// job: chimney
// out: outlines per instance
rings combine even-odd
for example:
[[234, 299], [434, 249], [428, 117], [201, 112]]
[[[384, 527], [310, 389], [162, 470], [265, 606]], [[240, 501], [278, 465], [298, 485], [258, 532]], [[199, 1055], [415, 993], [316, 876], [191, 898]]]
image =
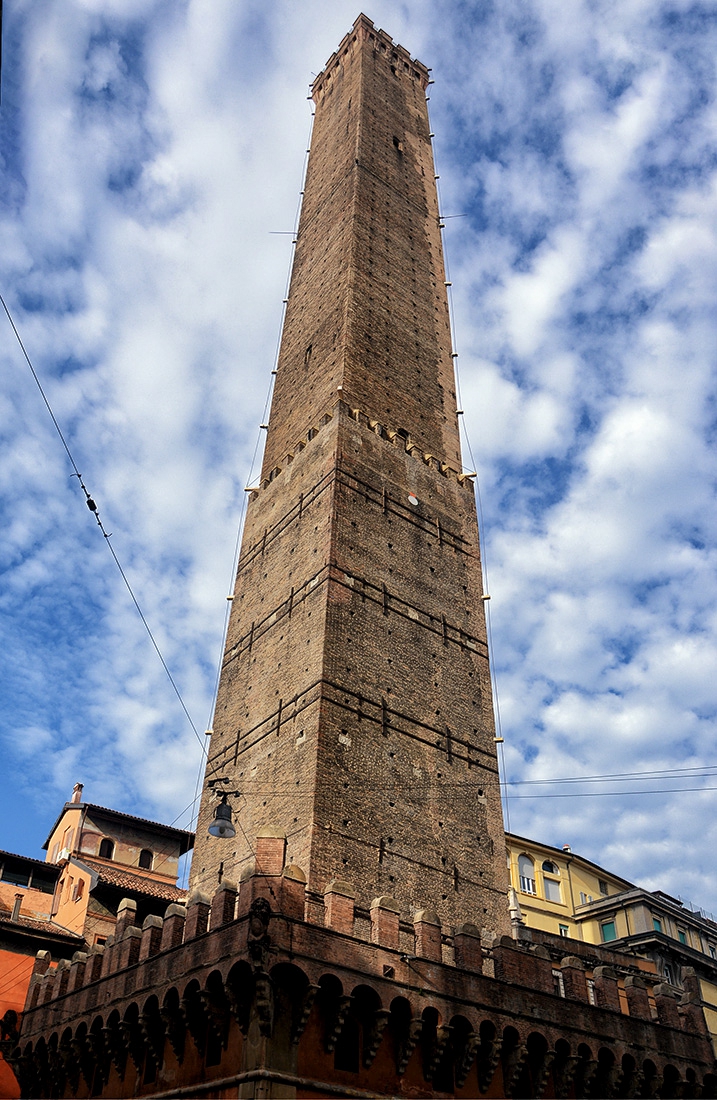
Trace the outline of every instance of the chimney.
[[20, 916], [20, 912], [24, 896], [22, 893], [16, 893], [11, 916], [11, 922], [18, 922]]
[[74, 786], [71, 801], [71, 803], [80, 803], [82, 798], [83, 784], [81, 783], [76, 783]]

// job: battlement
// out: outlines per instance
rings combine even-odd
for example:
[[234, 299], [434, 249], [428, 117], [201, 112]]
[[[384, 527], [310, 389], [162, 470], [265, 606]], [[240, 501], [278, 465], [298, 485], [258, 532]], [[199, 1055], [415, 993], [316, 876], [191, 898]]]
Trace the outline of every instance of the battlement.
[[39, 952], [28, 994], [20, 1042], [11, 1057], [25, 1096], [171, 1095], [174, 1081], [193, 1086], [192, 1095], [253, 1079], [261, 1074], [250, 1062], [259, 1036], [263, 1051], [290, 1035], [291, 1065], [261, 1070], [264, 1077], [292, 1088], [318, 1087], [317, 1081], [353, 1082], [371, 1095], [393, 1095], [410, 1087], [522, 1096], [540, 1096], [552, 1077], [549, 1095], [683, 1095], [675, 1090], [702, 1087], [704, 1096], [715, 1096], [711, 1046], [697, 992], [690, 987], [680, 1000], [663, 984], [650, 989], [637, 973], [620, 976], [609, 967], [597, 967], [589, 975], [581, 958], [567, 955], [556, 964], [545, 947], [502, 937], [486, 946], [474, 923], [444, 929], [431, 907], [404, 914], [391, 896], [376, 897], [367, 913], [356, 908], [354, 886], [338, 877], [328, 882], [322, 898], [308, 896], [303, 870], [286, 862], [286, 841], [282, 832], [265, 828], [255, 842], [255, 863], [237, 884], [223, 880], [212, 899], [195, 891], [184, 905], [170, 904], [163, 919], [152, 915], [136, 928], [136, 905], [127, 899], [120, 908], [115, 938], [52, 969], [48, 952]]
[[351, 31], [345, 35], [336, 51], [331, 55], [322, 71], [314, 80], [312, 86], [312, 95], [315, 100], [323, 94], [337, 74], [353, 46], [361, 40], [367, 40], [372, 43], [376, 53], [385, 57], [388, 65], [390, 64], [395, 75], [402, 73], [419, 82], [424, 90], [430, 82], [430, 72], [421, 62], [411, 57], [409, 51], [394, 41], [385, 31], [376, 28], [371, 20], [361, 13], [356, 20]]
[[296, 441], [291, 451], [286, 454], [282, 463], [272, 468], [268, 477], [264, 478], [259, 486], [248, 488], [250, 502], [256, 500], [261, 490], [267, 489], [283, 470], [292, 464], [296, 458], [318, 434], [320, 430], [332, 421], [339, 411], [346, 413], [357, 423], [368, 429], [378, 437], [390, 444], [403, 450], [412, 457], [438, 472], [444, 477], [455, 482], [462, 487], [471, 484], [476, 473], [460, 472], [449, 464], [440, 460], [433, 454], [422, 449], [406, 429], [388, 426], [373, 418], [359, 408], [355, 408], [344, 400], [340, 398], [331, 410], [327, 410], [315, 423], [308, 428], [304, 436]]

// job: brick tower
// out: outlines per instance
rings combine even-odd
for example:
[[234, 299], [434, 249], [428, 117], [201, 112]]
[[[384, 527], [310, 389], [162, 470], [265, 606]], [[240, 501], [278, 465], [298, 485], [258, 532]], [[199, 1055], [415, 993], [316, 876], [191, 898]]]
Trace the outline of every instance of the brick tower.
[[[682, 970], [683, 995], [611, 948], [513, 925], [507, 936], [506, 864], [495, 754], [475, 510], [471, 481], [461, 475], [448, 319], [425, 95], [427, 71], [362, 15], [314, 84], [316, 124], [261, 485], [251, 496], [217, 705], [189, 898], [138, 924], [134, 899], [123, 899], [113, 937], [52, 967], [47, 950], [36, 957], [18, 1041], [2, 1042], [26, 1097], [121, 1098], [463, 1097], [717, 1097], [717, 1076], [696, 970]], [[206, 835], [217, 801], [208, 784], [222, 778], [233, 791], [237, 834], [222, 841]]]
[[[248, 837], [286, 834], [288, 861], [302, 867], [308, 878], [308, 912], [319, 903], [330, 880], [349, 880], [356, 890], [359, 911], [380, 895], [390, 895], [405, 912], [429, 906], [446, 922], [470, 921], [496, 932], [507, 927], [507, 882], [475, 505], [471, 478], [462, 475], [449, 319], [434, 170], [425, 92], [430, 73], [362, 15], [313, 85], [315, 124], [260, 486], [250, 495], [197, 833], [192, 885], [212, 894], [219, 878], [240, 879], [256, 858]], [[218, 800], [207, 783], [226, 776], [238, 825], [236, 838], [222, 841], [206, 834]]]

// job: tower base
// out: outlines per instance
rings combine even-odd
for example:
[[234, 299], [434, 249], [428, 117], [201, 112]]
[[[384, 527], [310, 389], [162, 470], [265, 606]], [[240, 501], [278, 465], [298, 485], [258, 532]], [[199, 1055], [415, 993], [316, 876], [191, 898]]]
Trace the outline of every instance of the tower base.
[[503, 936], [485, 946], [476, 925], [442, 928], [430, 908], [418, 911], [410, 925], [389, 896], [375, 899], [368, 912], [356, 908], [351, 884], [333, 879], [324, 894], [323, 925], [306, 921], [306, 878], [299, 867], [284, 865], [285, 841], [282, 835], [257, 838], [257, 863], [266, 873], [249, 873], [239, 886], [224, 880], [213, 899], [194, 892], [187, 906], [170, 905], [164, 919], [149, 916], [141, 929], [131, 924], [133, 909], [126, 906], [114, 940], [52, 968], [47, 952], [39, 954], [29, 991], [19, 1044], [9, 1055], [25, 1097], [550, 1097], [717, 1096], [713, 1051], [697, 993], [686, 993], [679, 1002], [664, 984], [652, 988], [622, 960], [622, 973], [576, 956], [558, 957], [545, 946]]

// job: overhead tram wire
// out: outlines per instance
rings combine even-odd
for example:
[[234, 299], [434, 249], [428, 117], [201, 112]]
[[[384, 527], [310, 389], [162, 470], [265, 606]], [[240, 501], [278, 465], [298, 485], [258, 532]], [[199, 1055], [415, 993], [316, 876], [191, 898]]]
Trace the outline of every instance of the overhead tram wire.
[[[208, 752], [161, 651], [132, 587], [110, 540], [112, 535], [106, 531], [95, 502], [86, 487], [78, 467], [5, 300], [1, 293], [0, 300], [15, 337], [49, 414], [82, 490], [88, 507], [94, 516], [129, 594], [193, 732], [202, 750], [193, 800], [174, 820], [173, 825], [189, 810], [197, 806], [200, 798], [199, 790], [204, 761], [208, 759]], [[312, 109], [302, 173], [302, 186], [298, 199], [292, 236], [292, 249], [272, 370], [261, 421], [265, 422], [273, 391], [273, 383], [276, 373], [288, 297], [309, 155], [314, 113]], [[207, 729], [211, 729], [230, 614], [230, 602], [228, 598], [213, 694], [212, 710]], [[243, 498], [233, 557], [231, 584], [232, 589], [235, 579], [242, 533], [246, 515], [247, 499]], [[261, 435], [259, 428], [252, 457], [248, 481], [251, 486]], [[252, 845], [239, 820], [236, 820], [252, 855], [256, 856]], [[199, 808], [190, 819], [190, 830], [194, 829]]]
[[[110, 540], [112, 535], [106, 531], [95, 502], [86, 487], [79, 469], [47, 396], [4, 298], [0, 293], [0, 300], [11, 327], [66, 453], [73, 470], [73, 476], [77, 478], [84, 495], [88, 507], [93, 514], [148, 635], [193, 732], [201, 747], [203, 756], [208, 758], [206, 746], [199, 733], [173, 676], [166, 662], [125, 572]], [[179, 820], [189, 808], [196, 804], [198, 796], [195, 788], [195, 796], [189, 807], [185, 807], [174, 821]], [[251, 852], [255, 855], [253, 848], [240, 823], [238, 823]], [[258, 439], [252, 463], [252, 469], [258, 448]], [[266, 397], [265, 412], [270, 398]]]
[[[714, 792], [717, 787], [711, 787], [623, 791], [591, 792], [577, 792], [573, 794], [557, 794], [513, 795], [514, 798], [533, 798], [578, 797], [582, 799], [588, 797], [598, 797], [646, 795], [672, 793], [687, 793]], [[619, 777], [627, 779], [643, 775], [648, 779], [653, 773], [617, 773], [611, 775], [584, 777], [570, 777], [559, 780], [536, 780], [506, 781], [515, 785], [534, 783], [568, 783], [586, 781], [608, 780]], [[269, 796], [283, 796], [296, 787], [283, 789], [273, 786], [269, 789], [250, 792], [255, 795], [259, 793]], [[184, 808], [171, 824], [173, 825], [194, 805], [194, 801]], [[380, 787], [373, 784], [363, 784], [368, 789], [392, 789], [392, 784]], [[242, 833], [247, 840], [248, 848], [252, 849], [242, 825], [238, 819], [237, 823]], [[7, 986], [0, 984], [0, 997], [11, 982]], [[167, 860], [165, 859], [155, 866], [155, 870], [159, 869]], [[674, 769], [675, 772], [691, 771], [691, 769]], [[472, 786], [474, 785], [457, 783], [453, 786]], [[4, 978], [8, 978], [14, 971], [10, 971]], [[66, 927], [73, 931], [71, 924]]]
[[[551, 792], [512, 796], [524, 798], [579, 797], [649, 793], [683, 793], [696, 794], [717, 789], [713, 787], [697, 786], [684, 786], [679, 788], [625, 791], [591, 791], [577, 790], [573, 793], [557, 794]], [[256, 786], [249, 780], [243, 783], [244, 790], [254, 796], [271, 796], [284, 797], [293, 793], [306, 793], [305, 789], [294, 781], [290, 783], [273, 783], [269, 786], [263, 786], [261, 780]], [[618, 782], [635, 782], [686, 781], [694, 779], [717, 779], [717, 773], [711, 772], [706, 774], [693, 775], [647, 776], [643, 779], [626, 777]], [[413, 798], [430, 797], [435, 790], [435, 781], [428, 776], [423, 780], [414, 777], [406, 797]], [[446, 788], [470, 790], [482, 790], [486, 781], [478, 779], [474, 781], [453, 780], [443, 777], [441, 786]], [[357, 789], [375, 791], [396, 791], [396, 782], [378, 783], [356, 778], [354, 782]], [[564, 784], [570, 788], [581, 780], [563, 780], [545, 781], [547, 785], [556, 786]], [[535, 781], [502, 781], [501, 786], [527, 785]], [[606, 777], [601, 782], [616, 782], [614, 778]], [[601, 780], [592, 779], [584, 782], [596, 783]]]
[[[301, 185], [294, 218], [294, 227], [292, 231], [269, 231], [273, 235], [292, 235], [292, 245], [272, 367], [261, 419], [262, 424], [266, 424], [274, 387], [274, 380], [277, 374], [279, 355], [288, 299], [308, 164], [314, 116], [314, 111], [312, 106], [305, 153], [302, 168]], [[227, 597], [223, 629], [218, 658], [210, 714], [206, 729], [212, 732], [224, 652], [225, 648], [244, 526], [248, 502], [246, 491], [242, 501], [235, 543], [229, 587], [230, 593]], [[199, 810], [200, 791], [203, 770], [209, 759], [206, 747], [202, 742], [203, 753], [200, 759], [192, 806], [196, 806], [196, 812], [191, 820], [191, 827], [195, 829]], [[251, 487], [262, 434], [261, 426], [257, 433], [246, 485], [247, 489]], [[217, 764], [206, 778], [211, 778], [219, 769]]]
[[29, 368], [73, 469], [73, 476], [77, 478], [85, 497], [85, 502], [94, 516], [130, 596], [186, 717], [199, 743], [203, 745], [200, 736], [172, 674], [162, 654], [157, 642], [130, 583], [111, 542], [111, 534], [107, 532], [101, 519], [97, 505], [87, 489], [65, 437], [55, 416], [42, 385], [3, 296], [0, 293], [0, 301]]
[[[489, 671], [493, 695], [498, 750], [500, 758], [500, 771], [504, 775], [506, 768], [499, 695], [493, 643], [487, 558], [487, 546], [483, 544], [481, 550], [481, 565], [483, 580], [483, 592], [488, 598], [483, 600], [485, 614], [489, 659]], [[452, 283], [445, 239], [441, 233], [447, 297], [449, 309], [449, 317], [456, 396], [459, 410], [463, 410], [463, 404], [460, 384], [459, 357], [457, 349], [455, 310], [452, 291]], [[475, 477], [476, 500], [480, 535], [484, 535], [485, 527], [479, 476], [464, 416], [461, 416], [463, 434]], [[441, 191], [439, 183], [439, 174], [436, 170], [435, 149], [432, 145], [434, 156], [434, 171], [438, 205], [438, 224], [440, 232], [444, 225], [445, 219], [441, 212]], [[510, 832], [510, 808], [507, 788], [503, 787], [502, 798], [507, 828]], [[465, 217], [465, 214], [447, 216], [451, 218]]]

